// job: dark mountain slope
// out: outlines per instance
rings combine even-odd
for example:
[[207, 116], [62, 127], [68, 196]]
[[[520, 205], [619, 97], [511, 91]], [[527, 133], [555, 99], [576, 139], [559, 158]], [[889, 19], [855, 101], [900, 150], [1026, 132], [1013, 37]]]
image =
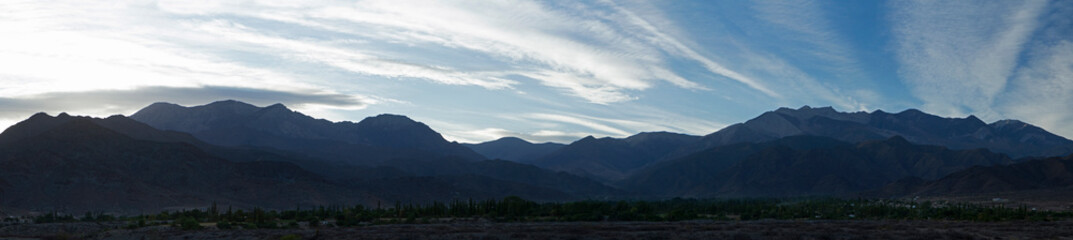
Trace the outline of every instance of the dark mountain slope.
[[1050, 133], [1037, 127], [1015, 120], [1005, 120], [987, 124], [974, 116], [963, 118], [945, 118], [932, 115], [913, 109], [894, 114], [881, 111], [845, 113], [836, 111], [831, 107], [815, 108], [806, 106], [798, 109], [781, 108], [761, 115], [746, 122], [729, 126], [721, 130], [703, 137], [698, 143], [685, 147], [671, 154], [669, 158], [677, 158], [712, 147], [736, 143], [769, 141], [789, 136], [800, 135], [810, 135], [830, 137], [847, 142], [856, 142], [885, 139], [894, 136], [901, 136], [915, 144], [937, 145], [955, 149], [985, 148], [1017, 158], [1028, 156], [1055, 156], [1073, 153], [1073, 141]]
[[[289, 163], [271, 162], [234, 163], [210, 155], [190, 144], [155, 142], [134, 139], [85, 119], [72, 119], [36, 135], [20, 137], [18, 141], [0, 144], [0, 179], [8, 184], [4, 188], [5, 196], [0, 202], [4, 207], [40, 211], [58, 210], [71, 212], [94, 211], [154, 211], [169, 207], [204, 207], [214, 202], [238, 206], [257, 206], [271, 208], [289, 208], [296, 204], [315, 205], [367, 202], [368, 195], [334, 185]], [[21, 123], [28, 126], [37, 125], [31, 119]]]
[[211, 155], [235, 162], [272, 161], [293, 163], [320, 175], [335, 179], [352, 178], [356, 172], [366, 172], [364, 168], [329, 162], [302, 156], [287, 152], [264, 148], [248, 147], [222, 147], [203, 142], [189, 134], [180, 132], [159, 130], [145, 124], [123, 116], [117, 115], [102, 119], [98, 118], [69, 116], [65, 113], [52, 117], [44, 113], [38, 113], [27, 120], [13, 125], [0, 134], [0, 142], [12, 142], [25, 137], [37, 135], [43, 131], [74, 120], [83, 120], [88, 121], [134, 139], [157, 142], [180, 143], [190, 144]]
[[[378, 193], [386, 199], [392, 199], [406, 203], [428, 203], [432, 201], [473, 200], [500, 199], [509, 196], [516, 196], [535, 201], [570, 201], [586, 199], [554, 189], [542, 187], [516, 182], [502, 180], [485, 176], [470, 174], [463, 175], [411, 176], [393, 178], [371, 179], [361, 179], [350, 182], [350, 186], [360, 189], [367, 189]], [[386, 202], [382, 204], [390, 204]]]
[[448, 142], [440, 135], [425, 125], [402, 116], [388, 114], [367, 118], [358, 123], [348, 122], [333, 122], [314, 118], [292, 111], [281, 104], [277, 104], [262, 108], [236, 101], [229, 100], [189, 108], [167, 103], [155, 103], [135, 113], [131, 118], [159, 129], [186, 132], [208, 143], [224, 146], [248, 146], [273, 148], [298, 153], [302, 155], [338, 162], [361, 165], [376, 165], [394, 158], [424, 158], [446, 156], [454, 156], [471, 160], [479, 160], [485, 158], [460, 144]]
[[565, 144], [551, 143], [545, 143], [535, 144], [516, 137], [504, 137], [496, 140], [475, 144], [462, 144], [490, 159], [498, 159], [519, 162], [530, 162], [534, 160], [547, 155], [562, 148]]
[[[197, 153], [197, 159], [212, 159], [216, 164], [194, 164], [188, 169], [179, 169], [178, 172], [202, 171], [209, 177], [194, 177], [206, 181], [189, 184], [196, 185], [231, 183], [235, 181], [212, 176], [230, 173], [227, 166], [244, 166], [236, 169], [241, 176], [271, 177], [275, 174], [301, 173], [331, 188], [320, 190], [314, 189], [304, 195], [315, 196], [322, 194], [361, 193], [365, 202], [357, 202], [344, 197], [336, 197], [333, 203], [371, 203], [374, 199], [382, 202], [409, 201], [423, 202], [486, 197], [502, 198], [511, 195], [525, 196], [529, 199], [549, 201], [571, 200], [623, 195], [622, 191], [601, 184], [591, 180], [564, 173], [558, 173], [528, 165], [504, 161], [472, 161], [456, 158], [396, 159], [378, 167], [341, 166], [304, 159], [293, 158], [287, 153], [217, 146], [204, 143], [184, 133], [156, 130], [142, 123], [118, 116], [101, 119], [63, 115], [56, 117], [41, 114], [34, 118], [21, 122], [6, 132], [29, 132], [28, 129], [50, 129], [33, 135], [23, 134], [18, 137], [4, 133], [0, 138], [12, 139], [11, 146], [33, 144], [39, 148], [8, 147], [6, 153], [25, 151], [57, 151], [83, 157], [88, 156], [106, 159], [154, 160], [141, 154], [157, 154], [182, 158], [183, 154], [148, 146], [155, 144], [183, 146], [185, 151]], [[217, 194], [215, 188], [178, 189], [164, 188], [168, 195], [192, 195], [195, 203], [204, 199], [241, 206], [271, 206], [272, 201], [247, 203]], [[55, 176], [74, 179], [92, 178], [96, 172], [107, 171], [109, 164], [76, 165], [64, 164], [69, 170]], [[110, 209], [131, 210], [152, 209], [161, 204], [174, 204], [186, 202], [170, 202], [131, 192], [130, 198], [158, 205], [134, 205], [128, 208], [118, 203]], [[79, 134], [92, 131], [54, 129], [79, 122], [84, 122], [106, 134], [93, 134], [83, 137]], [[139, 175], [130, 180], [125, 170], [107, 174], [124, 178], [123, 182], [141, 183], [140, 178], [161, 174], [143, 169], [138, 173], [150, 173], [145, 176]], [[48, 135], [49, 140], [63, 146], [83, 146], [82, 142], [93, 143], [76, 151], [30, 141]], [[242, 188], [249, 191], [273, 190], [279, 187], [248, 185]], [[0, 176], [0, 191], [13, 191], [6, 179]], [[147, 139], [133, 138], [119, 132], [129, 132]], [[327, 180], [302, 169], [310, 169], [322, 176], [331, 176]], [[43, 196], [29, 194], [27, 203]], [[97, 185], [78, 186], [81, 189], [98, 189]], [[304, 201], [303, 194], [289, 196]], [[161, 170], [175, 167], [160, 165]], [[82, 176], [80, 172], [91, 173], [89, 177]], [[85, 207], [100, 206], [93, 202]], [[90, 199], [94, 201], [109, 202], [102, 199]], [[13, 174], [21, 177], [33, 174]], [[34, 159], [31, 157], [18, 157], [18, 159]], [[125, 140], [121, 141], [108, 140], [113, 138]]]
[[701, 197], [726, 196], [787, 196], [843, 194], [872, 189], [909, 176], [934, 179], [965, 168], [982, 165], [1007, 164], [1013, 162], [1008, 157], [983, 150], [950, 150], [942, 147], [915, 145], [899, 137], [878, 141], [872, 141], [855, 144], [844, 143], [830, 138], [810, 136], [793, 136], [770, 142], [747, 144], [737, 144], [713, 148], [679, 159], [662, 162], [644, 170], [619, 183], [624, 188], [664, 197], [678, 196]]
[[490, 160], [473, 162], [456, 159], [440, 159], [424, 160], [398, 159], [385, 165], [418, 176], [459, 176], [474, 175], [507, 182], [519, 183], [537, 187], [556, 190], [578, 199], [607, 197], [625, 195], [625, 191], [609, 187], [593, 180], [562, 172], [555, 172], [530, 165], [501, 160]]
[[886, 186], [876, 194], [884, 196], [944, 196], [973, 195], [991, 193], [1002, 193], [1047, 190], [1063, 191], [1067, 192], [1073, 190], [1073, 154], [1069, 156], [1032, 160], [1010, 165], [998, 166], [979, 166], [952, 173], [940, 179], [929, 181], [921, 179], [908, 178]]
[[597, 179], [608, 181], [619, 180], [632, 172], [656, 161], [673, 151], [696, 141], [700, 137], [681, 134], [662, 132], [653, 132], [649, 133], [641, 133], [624, 139], [587, 137], [572, 143], [554, 152], [532, 162], [534, 165], [555, 170], [565, 171], [585, 176], [591, 176]]

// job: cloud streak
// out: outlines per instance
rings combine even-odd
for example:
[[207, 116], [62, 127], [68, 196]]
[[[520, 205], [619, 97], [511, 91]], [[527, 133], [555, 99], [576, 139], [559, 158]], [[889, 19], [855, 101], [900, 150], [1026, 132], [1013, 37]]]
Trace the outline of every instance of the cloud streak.
[[[705, 90], [705, 86], [686, 79], [670, 69], [669, 59], [685, 59], [695, 61], [713, 74], [732, 79], [771, 97], [779, 95], [763, 84], [702, 55], [655, 27], [642, 17], [612, 3], [591, 5], [582, 3], [551, 6], [532, 2], [503, 2], [481, 3], [446, 1], [386, 1], [371, 0], [325, 8], [320, 4], [297, 4], [293, 6], [194, 6], [162, 4], [163, 11], [184, 16], [219, 16], [238, 15], [319, 29], [370, 42], [372, 46], [407, 46], [445, 48], [450, 54], [485, 55], [497, 66], [503, 66], [506, 70], [492, 71], [449, 67], [455, 64], [449, 59], [427, 59], [423, 62], [407, 62], [403, 64], [382, 60], [401, 53], [388, 50], [381, 52], [365, 52], [353, 48], [317, 49], [289, 40], [265, 42], [267, 35], [249, 36], [253, 27], [244, 24], [241, 34], [228, 36], [247, 42], [292, 50], [292, 54], [311, 54], [319, 57], [313, 60], [353, 71], [377, 75], [423, 78], [446, 84], [470, 84], [495, 89], [510, 88], [516, 84], [508, 76], [523, 76], [593, 103], [607, 104], [637, 99], [628, 92], [652, 88], [655, 81], [664, 81], [684, 89]], [[237, 33], [229, 26], [216, 24], [210, 32]]]
[[126, 90], [104, 90], [73, 92], [55, 92], [12, 98], [0, 97], [0, 112], [0, 119], [18, 119], [27, 117], [36, 112], [67, 112], [82, 115], [108, 116], [117, 113], [131, 113], [154, 102], [168, 102], [184, 105], [201, 105], [213, 101], [225, 99], [233, 99], [257, 105], [267, 105], [279, 103], [294, 107], [301, 107], [307, 105], [326, 106], [347, 109], [360, 109], [377, 102], [373, 98], [326, 92], [293, 92], [259, 89], [211, 86], [193, 88], [177, 87], [149, 87]]
[[964, 1], [941, 1], [933, 2], [914, 1], [893, 3], [894, 12], [891, 16], [897, 59], [900, 63], [900, 76], [911, 87], [913, 94], [923, 100], [925, 110], [944, 115], [962, 115], [974, 113], [986, 118], [993, 118], [999, 115], [991, 109], [997, 95], [1003, 91], [1009, 78], [1018, 64], [1017, 60], [1038, 24], [1039, 18], [1048, 3], [1044, 1], [992, 2], [986, 4]]

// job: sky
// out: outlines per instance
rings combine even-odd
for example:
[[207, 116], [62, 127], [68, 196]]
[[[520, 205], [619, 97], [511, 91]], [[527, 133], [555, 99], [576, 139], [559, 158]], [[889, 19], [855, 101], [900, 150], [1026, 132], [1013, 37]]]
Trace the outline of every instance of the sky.
[[830, 106], [844, 112], [884, 110], [891, 113], [913, 108], [945, 117], [977, 116], [987, 122], [1015, 118], [1073, 138], [1073, 5], [1073, 1], [659, 1], [411, 1], [407, 0], [283, 1], [38, 1], [0, 0], [0, 129], [40, 112], [95, 116], [128, 115], [156, 101], [194, 106], [231, 98], [260, 106], [281, 103], [313, 117], [337, 121], [356, 121], [382, 113], [401, 114], [425, 123], [454, 142], [481, 142], [512, 135], [535, 142], [570, 142], [586, 136], [624, 137], [641, 132], [664, 131], [703, 135], [781, 107]]

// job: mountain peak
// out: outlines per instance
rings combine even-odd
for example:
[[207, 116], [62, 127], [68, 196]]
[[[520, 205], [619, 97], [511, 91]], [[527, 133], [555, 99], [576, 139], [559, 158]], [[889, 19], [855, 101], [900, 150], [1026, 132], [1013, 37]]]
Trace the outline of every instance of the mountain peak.
[[246, 103], [232, 99], [225, 99], [227, 100], [222, 100], [213, 102], [207, 105], [250, 105]]
[[286, 106], [281, 103], [277, 103], [269, 106], [265, 107], [265, 109], [283, 109], [290, 110]]
[[270, 105], [260, 109], [259, 112], [266, 113], [279, 114], [283, 114], [288, 115], [295, 112], [287, 107], [280, 103], [275, 103], [277, 104]]
[[899, 115], [930, 115], [926, 113], [917, 109], [911, 108], [910, 108], [896, 114]]
[[180, 109], [184, 109], [184, 107], [176, 104], [165, 102], [155, 102], [143, 108], [131, 115], [132, 116], [158, 115], [163, 113], [172, 112], [176, 111]]
[[389, 114], [382, 114], [372, 117], [368, 117], [364, 119], [357, 124], [361, 125], [368, 126], [393, 127], [397, 127], [415, 125], [420, 123], [413, 120], [403, 115]]
[[235, 100], [229, 100], [225, 100], [213, 102], [205, 105], [202, 107], [208, 108], [212, 108], [216, 109], [220, 108], [235, 109], [256, 109], [257, 107], [251, 104]]
[[685, 142], [689, 142], [694, 141], [700, 138], [699, 136], [694, 136], [685, 134], [668, 132], [664, 131], [659, 131], [655, 132], [644, 132], [633, 135], [623, 139], [627, 142], [634, 143], [646, 142], [651, 141], [662, 141]]
[[511, 143], [518, 144], [532, 144], [532, 143], [523, 139], [516, 137], [510, 136], [506, 136], [508, 137], [503, 137], [493, 141], [496, 142]]
[[28, 120], [29, 121], [36, 119], [48, 119], [52, 118], [52, 116], [44, 112], [38, 112], [30, 117]]
[[1018, 120], [1012, 119], [1005, 119], [1003, 120], [999, 120], [988, 125], [990, 125], [994, 128], [1002, 128], [1010, 126], [1011, 127], [1023, 127], [1031, 124], [1029, 124]]
[[803, 105], [803, 106], [797, 109], [797, 111], [819, 111], [826, 112], [830, 111], [832, 112], [836, 112], [834, 108], [830, 106], [816, 107], [812, 107], [808, 105]]
[[166, 108], [183, 107], [177, 104], [166, 102], [155, 102], [144, 108], [144, 109], [153, 108]]

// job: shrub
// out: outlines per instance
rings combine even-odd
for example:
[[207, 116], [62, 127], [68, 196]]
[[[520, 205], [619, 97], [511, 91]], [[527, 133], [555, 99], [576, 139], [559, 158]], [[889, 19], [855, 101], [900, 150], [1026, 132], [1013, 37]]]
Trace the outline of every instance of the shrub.
[[182, 230], [197, 230], [202, 229], [202, 227], [197, 220], [193, 219], [194, 218], [186, 217], [188, 218], [183, 218], [179, 223]]
[[226, 221], [221, 221], [217, 223], [216, 226], [219, 229], [231, 229], [233, 228], [232, 224]]

